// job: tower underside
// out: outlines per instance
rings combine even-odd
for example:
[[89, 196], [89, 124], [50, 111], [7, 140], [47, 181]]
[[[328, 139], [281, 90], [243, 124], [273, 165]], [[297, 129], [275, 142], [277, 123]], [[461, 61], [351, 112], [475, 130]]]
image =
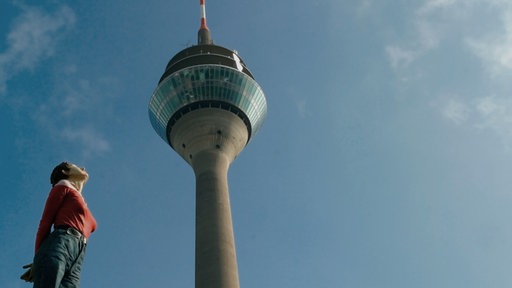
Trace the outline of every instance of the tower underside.
[[248, 131], [246, 125], [241, 118], [232, 112], [217, 108], [204, 108], [192, 111], [184, 115], [175, 123], [168, 136], [172, 146], [176, 152], [196, 170], [196, 166], [202, 164], [197, 161], [197, 155], [203, 152], [216, 153], [223, 154], [228, 160], [230, 164], [235, 158], [244, 148], [248, 139]]

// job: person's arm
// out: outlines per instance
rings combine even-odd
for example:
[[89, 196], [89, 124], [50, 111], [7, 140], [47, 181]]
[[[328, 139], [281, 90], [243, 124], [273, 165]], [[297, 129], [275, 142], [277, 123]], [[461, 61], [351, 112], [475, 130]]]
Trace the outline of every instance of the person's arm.
[[36, 237], [35, 246], [35, 252], [37, 252], [42, 243], [50, 233], [52, 224], [53, 224], [58, 211], [63, 201], [67, 191], [66, 187], [61, 185], [57, 185], [52, 188], [46, 201], [45, 207], [41, 218]]

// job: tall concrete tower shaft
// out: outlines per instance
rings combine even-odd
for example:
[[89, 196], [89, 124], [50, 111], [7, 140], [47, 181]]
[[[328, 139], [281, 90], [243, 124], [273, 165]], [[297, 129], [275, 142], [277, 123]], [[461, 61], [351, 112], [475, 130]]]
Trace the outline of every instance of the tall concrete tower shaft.
[[200, 0], [201, 8], [201, 27], [198, 33], [198, 45], [187, 48], [175, 55], [169, 62], [149, 103], [149, 117], [155, 131], [193, 168], [196, 180], [196, 219], [195, 288], [239, 288], [238, 270], [227, 179], [229, 166], [245, 147], [251, 138], [260, 128], [266, 115], [267, 107], [264, 93], [236, 51], [212, 44], [205, 17], [204, 0]]

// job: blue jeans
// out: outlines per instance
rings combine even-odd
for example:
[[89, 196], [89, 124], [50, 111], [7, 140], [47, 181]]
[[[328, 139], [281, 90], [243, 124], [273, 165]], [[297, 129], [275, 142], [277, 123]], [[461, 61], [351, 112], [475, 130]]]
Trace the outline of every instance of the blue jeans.
[[52, 232], [43, 242], [36, 254], [34, 258], [33, 266], [34, 288], [78, 288], [80, 285], [80, 278], [81, 266], [84, 258], [86, 246], [83, 240], [63, 229], [57, 229]]

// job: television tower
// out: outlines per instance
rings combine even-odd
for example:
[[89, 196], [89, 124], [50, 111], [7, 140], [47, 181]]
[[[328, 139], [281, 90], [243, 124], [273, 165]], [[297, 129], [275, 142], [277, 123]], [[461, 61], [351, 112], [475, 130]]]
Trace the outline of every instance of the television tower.
[[201, 24], [198, 34], [198, 44], [187, 48], [176, 54], [169, 62], [150, 100], [149, 107], [149, 118], [154, 129], [181, 157], [191, 165], [194, 171], [196, 184], [195, 288], [232, 288], [239, 287], [239, 282], [227, 178], [229, 166], [263, 124], [267, 109], [266, 99], [262, 90], [237, 52], [214, 44], [207, 26], [204, 0], [200, 0]]

